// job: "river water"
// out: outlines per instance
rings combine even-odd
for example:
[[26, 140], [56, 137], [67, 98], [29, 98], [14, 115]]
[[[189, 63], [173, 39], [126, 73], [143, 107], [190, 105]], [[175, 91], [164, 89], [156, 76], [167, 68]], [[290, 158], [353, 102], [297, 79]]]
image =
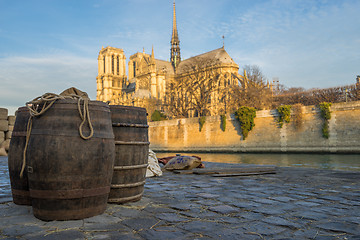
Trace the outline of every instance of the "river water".
[[[360, 171], [360, 154], [354, 154], [349, 155], [339, 154], [272, 154], [252, 154], [248, 153], [244, 154], [230, 153], [229, 154], [223, 153], [180, 153], [178, 154], [187, 155], [195, 155], [201, 157], [202, 161], [214, 162], [247, 164], [268, 165], [272, 165], [284, 167], [301, 167], [323, 169], [351, 171]], [[158, 158], [175, 155], [175, 153], [157, 153]]]
[[[201, 157], [202, 161], [229, 163], [249, 164], [266, 165], [272, 165], [284, 167], [301, 167], [323, 169], [350, 171], [360, 171], [360, 155], [358, 154], [347, 155], [335, 154], [242, 154], [210, 153], [183, 153], [179, 152], [179, 154], [186, 155], [195, 155]], [[0, 157], [0, 199], [8, 195], [10, 191], [10, 185], [8, 173], [7, 157]], [[177, 153], [157, 153], [157, 157], [173, 156]]]

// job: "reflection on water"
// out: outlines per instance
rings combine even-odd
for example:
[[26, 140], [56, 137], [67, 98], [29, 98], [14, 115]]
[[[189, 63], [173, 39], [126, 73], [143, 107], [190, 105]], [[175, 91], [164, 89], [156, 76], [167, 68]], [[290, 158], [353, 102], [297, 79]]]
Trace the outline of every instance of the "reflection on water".
[[8, 170], [7, 157], [1, 156], [0, 157], [0, 202], [2, 202], [2, 200], [9, 197], [11, 193], [11, 190], [9, 177]]
[[[244, 154], [228, 153], [230, 154], [222, 153], [181, 153], [179, 154], [186, 155], [195, 155], [200, 157], [204, 161], [212, 162], [235, 163], [253, 164], [264, 165], [273, 165], [287, 167], [301, 167], [325, 169], [339, 170], [354, 171], [360, 171], [360, 155], [351, 155], [329, 154]], [[173, 156], [176, 153], [157, 153], [157, 157]]]

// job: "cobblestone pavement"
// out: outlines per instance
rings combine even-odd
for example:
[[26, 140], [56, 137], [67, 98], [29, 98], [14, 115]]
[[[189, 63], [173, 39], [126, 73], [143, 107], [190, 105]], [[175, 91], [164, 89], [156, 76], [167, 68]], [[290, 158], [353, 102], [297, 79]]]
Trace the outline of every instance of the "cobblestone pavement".
[[[168, 172], [162, 177], [147, 179], [144, 195], [141, 201], [121, 205], [109, 204], [105, 214], [82, 220], [72, 221], [54, 221], [46, 222], [36, 219], [32, 214], [31, 206], [18, 206], [12, 203], [8, 187], [3, 184], [0, 197], [0, 239], [141, 239], [303, 239], [360, 239], [360, 172], [348, 172], [295, 168], [278, 168], [276, 174], [235, 177], [214, 177], [206, 175], [179, 175]], [[231, 167], [232, 165], [212, 163], [206, 163], [206, 167], [223, 166]]]

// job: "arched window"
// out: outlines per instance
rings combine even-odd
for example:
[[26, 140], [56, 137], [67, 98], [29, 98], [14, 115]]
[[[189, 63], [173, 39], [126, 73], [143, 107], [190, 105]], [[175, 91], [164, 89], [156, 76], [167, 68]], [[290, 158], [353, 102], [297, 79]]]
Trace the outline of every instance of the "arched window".
[[117, 75], [119, 75], [119, 56], [117, 56]]
[[112, 55], [112, 60], [111, 64], [112, 66], [111, 65], [112, 69], [112, 74], [114, 74], [114, 55]]
[[106, 73], [105, 62], [106, 62], [105, 59], [105, 55], [103, 58], [103, 73]]

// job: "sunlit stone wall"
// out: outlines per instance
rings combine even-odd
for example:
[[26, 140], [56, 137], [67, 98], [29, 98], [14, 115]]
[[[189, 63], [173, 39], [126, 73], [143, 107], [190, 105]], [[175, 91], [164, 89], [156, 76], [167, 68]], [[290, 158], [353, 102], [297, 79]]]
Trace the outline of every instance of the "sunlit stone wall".
[[200, 151], [209, 152], [213, 151], [220, 152], [317, 152], [340, 153], [360, 153], [360, 101], [357, 102], [333, 104], [331, 108], [332, 113], [332, 117], [329, 122], [330, 137], [327, 139], [322, 136], [322, 127], [323, 121], [321, 117], [319, 109], [315, 106], [302, 107], [302, 123], [300, 127], [295, 124], [293, 120], [289, 123], [285, 123], [281, 129], [277, 123], [278, 114], [276, 110], [270, 110], [258, 111], [255, 120], [255, 126], [244, 141], [241, 131], [240, 126], [234, 115], [227, 115], [226, 130], [222, 131], [220, 116], [206, 117], [206, 121], [201, 132], [199, 130], [199, 118], [169, 120], [149, 123], [150, 148], [153, 150], [170, 151]]

